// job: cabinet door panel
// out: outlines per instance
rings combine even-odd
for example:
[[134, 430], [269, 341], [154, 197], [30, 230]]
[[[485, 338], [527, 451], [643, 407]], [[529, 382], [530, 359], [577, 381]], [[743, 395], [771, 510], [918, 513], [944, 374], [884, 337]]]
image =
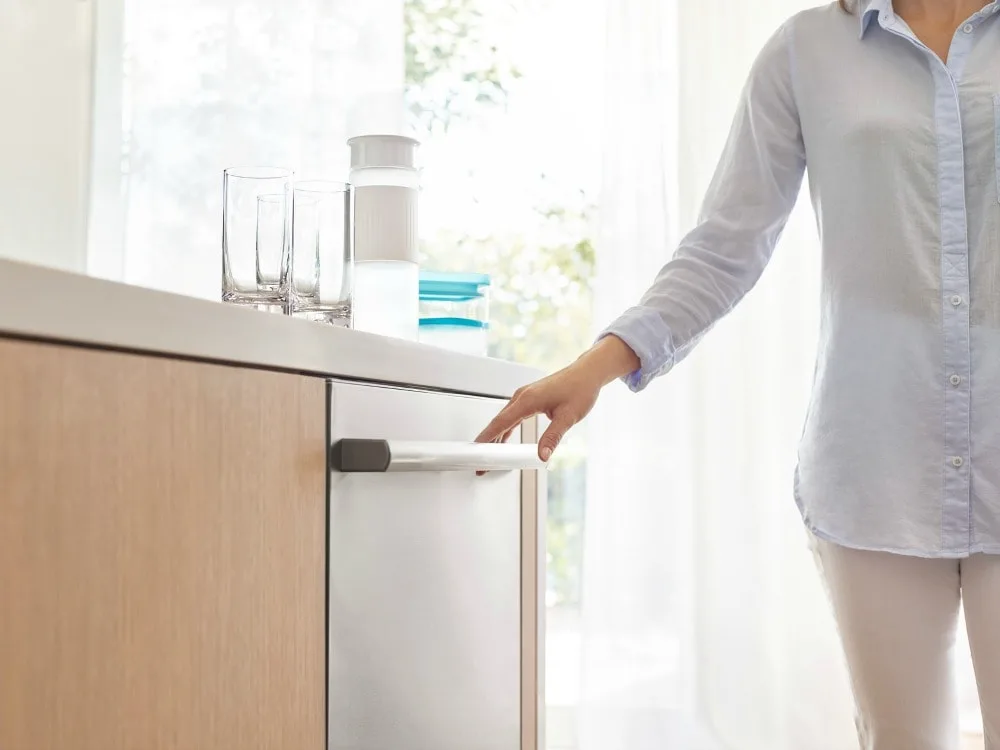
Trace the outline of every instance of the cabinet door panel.
[[325, 385], [321, 379], [0, 339], [0, 749], [21, 750], [319, 750], [324, 744]]

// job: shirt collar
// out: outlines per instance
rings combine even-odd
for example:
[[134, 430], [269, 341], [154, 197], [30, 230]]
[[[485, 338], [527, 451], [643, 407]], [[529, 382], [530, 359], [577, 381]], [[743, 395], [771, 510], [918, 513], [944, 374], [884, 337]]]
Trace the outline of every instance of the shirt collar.
[[892, 12], [892, 0], [862, 0], [859, 13], [860, 25], [860, 39], [864, 37], [872, 22], [874, 22], [880, 14]]
[[[861, 0], [860, 5], [859, 17], [860, 21], [860, 38], [864, 38], [872, 23], [876, 21], [880, 15], [886, 17], [891, 17], [893, 14], [893, 9], [892, 0]], [[990, 11], [997, 12], [997, 8], [999, 0], [992, 0], [994, 1], [986, 5], [983, 12]]]

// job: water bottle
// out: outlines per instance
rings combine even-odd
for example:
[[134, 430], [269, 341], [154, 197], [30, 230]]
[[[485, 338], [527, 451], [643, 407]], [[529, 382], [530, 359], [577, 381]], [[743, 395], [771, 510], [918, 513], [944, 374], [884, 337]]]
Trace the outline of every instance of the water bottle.
[[348, 140], [351, 151], [351, 167], [349, 180], [354, 189], [354, 242], [355, 256], [353, 317], [355, 329], [415, 341], [418, 337], [419, 278], [417, 208], [419, 189], [419, 172], [414, 163], [419, 142], [409, 137], [396, 135], [362, 135]]

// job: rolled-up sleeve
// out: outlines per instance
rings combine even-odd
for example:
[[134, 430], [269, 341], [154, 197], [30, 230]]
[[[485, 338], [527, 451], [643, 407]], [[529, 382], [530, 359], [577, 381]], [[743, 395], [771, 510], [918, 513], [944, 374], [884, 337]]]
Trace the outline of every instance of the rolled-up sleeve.
[[671, 260], [663, 268], [639, 303], [625, 312], [600, 335], [616, 335], [634, 351], [640, 361], [640, 369], [623, 379], [636, 392], [681, 361], [707, 332], [737, 304], [758, 281], [771, 256], [799, 194], [805, 167], [805, 153], [794, 93], [790, 23], [785, 25], [770, 39], [756, 59], [745, 86], [729, 137], [707, 192], [696, 227], [684, 237]]

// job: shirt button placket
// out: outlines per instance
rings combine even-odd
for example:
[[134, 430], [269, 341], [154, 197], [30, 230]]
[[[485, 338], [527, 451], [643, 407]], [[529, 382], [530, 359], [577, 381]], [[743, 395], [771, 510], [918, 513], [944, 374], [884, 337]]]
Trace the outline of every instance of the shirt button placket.
[[975, 26], [971, 21], [960, 28], [953, 41], [947, 65], [937, 59], [935, 69], [935, 120], [938, 131], [939, 205], [941, 216], [941, 277], [942, 313], [944, 402], [943, 447], [947, 466], [942, 499], [942, 546], [951, 551], [968, 551], [971, 542], [970, 443], [970, 394], [971, 362], [969, 320], [969, 259], [967, 206], [965, 198], [964, 143], [960, 111], [958, 83], [974, 39]]

